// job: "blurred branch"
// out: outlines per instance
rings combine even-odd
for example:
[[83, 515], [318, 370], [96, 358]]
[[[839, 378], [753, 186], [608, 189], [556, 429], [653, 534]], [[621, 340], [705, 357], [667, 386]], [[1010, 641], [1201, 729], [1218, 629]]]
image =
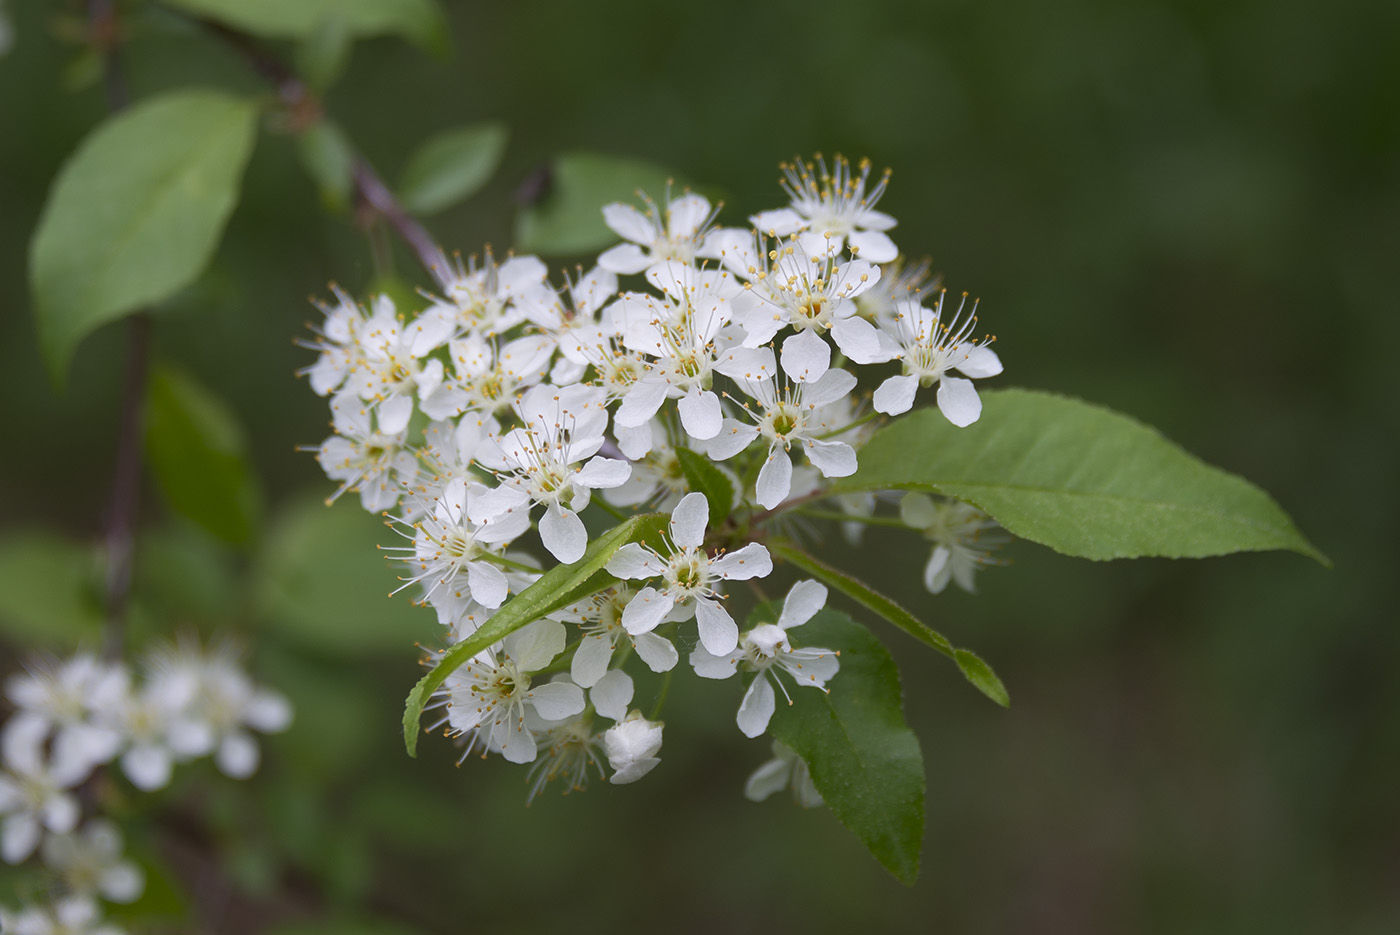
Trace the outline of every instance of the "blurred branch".
[[[378, 217], [382, 218], [414, 252], [425, 269], [436, 278], [446, 273], [447, 264], [446, 255], [424, 226], [406, 211], [368, 160], [357, 151], [351, 176], [357, 198]], [[250, 36], [215, 22], [199, 19], [201, 25], [240, 55], [256, 72], [275, 86], [278, 95], [293, 116], [295, 126], [302, 130], [322, 117], [321, 102], [313, 91], [286, 63], [258, 45]]]
[[[104, 522], [103, 538], [106, 560], [103, 593], [105, 624], [103, 652], [109, 658], [120, 658], [124, 646], [126, 614], [132, 580], [136, 522], [139, 510], [142, 463], [143, 407], [149, 364], [149, 342], [150, 322], [144, 311], [138, 311], [128, 318], [124, 379], [119, 414], [117, 446], [110, 498]], [[128, 107], [129, 96], [119, 55], [120, 29], [113, 0], [90, 0], [88, 5], [89, 39], [101, 54], [103, 80], [110, 112], [116, 113]]]

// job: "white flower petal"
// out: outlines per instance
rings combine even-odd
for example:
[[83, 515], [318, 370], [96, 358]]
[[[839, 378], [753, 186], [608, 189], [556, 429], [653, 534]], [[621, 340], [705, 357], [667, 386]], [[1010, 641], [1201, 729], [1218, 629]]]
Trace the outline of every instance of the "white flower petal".
[[598, 265], [604, 269], [616, 274], [630, 275], [642, 272], [651, 264], [650, 258], [638, 244], [628, 242], [618, 245], [606, 251], [598, 257]]
[[724, 419], [719, 433], [705, 445], [706, 452], [711, 459], [721, 461], [732, 457], [744, 450], [758, 437], [759, 431], [756, 427], [733, 419]]
[[687, 434], [697, 441], [705, 441], [716, 437], [721, 431], [723, 419], [719, 398], [714, 392], [694, 390], [679, 400], [678, 407], [682, 422]]
[[638, 592], [624, 609], [621, 622], [628, 633], [635, 635], [653, 630], [672, 609], [675, 605], [674, 596], [668, 592], [660, 592], [653, 588], [647, 587]]
[[782, 237], [799, 230], [807, 225], [808, 220], [789, 207], [762, 212], [748, 218], [757, 230], [766, 234], [773, 234]]
[[567, 638], [567, 627], [556, 621], [546, 619], [534, 622], [507, 636], [504, 641], [504, 647], [520, 671], [534, 672], [547, 666], [564, 650]]
[[960, 427], [965, 427], [977, 421], [980, 416], [982, 406], [974, 385], [971, 380], [946, 376], [941, 377], [937, 394], [938, 407], [953, 425]]
[[750, 543], [738, 549], [725, 554], [709, 564], [711, 573], [727, 580], [745, 580], [767, 576], [772, 570], [772, 558], [766, 547], [760, 543]]
[[259, 749], [254, 739], [241, 731], [226, 736], [220, 744], [215, 755], [215, 761], [220, 771], [231, 778], [244, 779], [252, 775], [257, 769], [260, 759]]
[[671, 641], [654, 633], [638, 633], [633, 638], [633, 644], [639, 657], [655, 673], [670, 671], [678, 661], [678, 652]]
[[788, 452], [780, 446], [774, 446], [760, 471], [756, 484], [757, 501], [766, 509], [774, 509], [786, 499], [791, 488], [792, 470], [792, 463]]
[[582, 712], [586, 704], [584, 693], [580, 687], [567, 681], [555, 681], [532, 687], [526, 694], [526, 701], [532, 705], [539, 716], [548, 721], [562, 720]]
[[806, 386], [802, 397], [804, 404], [821, 407], [830, 404], [850, 395], [857, 383], [856, 377], [847, 371], [839, 369], [827, 370], [818, 380]]
[[628, 462], [617, 459], [595, 456], [585, 463], [570, 479], [574, 485], [592, 489], [614, 488], [626, 482], [631, 475], [632, 467]]
[[787, 788], [791, 775], [792, 763], [779, 758], [775, 758], [764, 763], [749, 776], [745, 783], [744, 792], [745, 797], [754, 802], [764, 801], [773, 794]]
[[628, 204], [615, 202], [604, 206], [602, 211], [606, 224], [616, 233], [625, 239], [641, 245], [649, 246], [655, 238], [657, 231], [656, 223], [633, 206]]
[[135, 786], [143, 791], [150, 792], [164, 787], [169, 781], [172, 769], [171, 755], [164, 748], [150, 744], [139, 744], [131, 747], [122, 757], [120, 762], [124, 773]]
[[781, 365], [786, 374], [793, 380], [800, 383], [816, 381], [829, 369], [831, 357], [831, 347], [812, 330], [808, 329], [788, 337], [783, 341], [781, 352]]
[[42, 829], [36, 817], [28, 812], [19, 812], [7, 816], [0, 831], [0, 857], [8, 864], [18, 864], [27, 859], [34, 851], [38, 845], [42, 834]]
[[542, 544], [557, 560], [564, 564], [571, 564], [578, 561], [584, 554], [588, 540], [587, 532], [581, 520], [574, 511], [561, 509], [552, 504], [539, 519], [539, 531]]
[[757, 737], [764, 733], [775, 710], [775, 693], [767, 675], [763, 673], [758, 673], [749, 687], [741, 703], [736, 719], [737, 724], [744, 735], [751, 738]]
[[683, 497], [672, 512], [670, 523], [670, 530], [672, 541], [681, 548], [698, 548], [703, 542], [708, 521], [710, 508], [705, 494], [698, 492], [692, 492]]
[[665, 565], [653, 552], [638, 543], [627, 543], [619, 548], [606, 564], [606, 570], [616, 577], [623, 579], [643, 579], [658, 576], [664, 571]]
[[689, 662], [698, 677], [720, 680], [729, 678], [736, 673], [739, 654], [737, 649], [727, 654], [717, 655], [710, 653], [702, 644], [694, 648], [689, 656]]
[[738, 628], [731, 615], [718, 602], [705, 598], [697, 598], [695, 610], [700, 640], [706, 650], [716, 656], [724, 656], [734, 651], [738, 641]]
[[583, 636], [571, 662], [571, 676], [574, 682], [584, 688], [592, 688], [606, 672], [614, 649], [609, 639], [601, 635], [589, 633]]
[[981, 345], [977, 345], [969, 350], [961, 361], [953, 365], [953, 368], [972, 378], [983, 378], [998, 375], [1003, 371], [1003, 366], [995, 352], [988, 347]]
[[941, 593], [945, 589], [951, 578], [951, 551], [943, 545], [938, 545], [934, 549], [924, 570], [923, 580], [927, 590], [935, 594]]
[[509, 592], [509, 583], [500, 569], [486, 562], [471, 562], [466, 565], [469, 589], [473, 599], [484, 606], [492, 609], [502, 606]]
[[832, 324], [831, 333], [841, 351], [854, 362], [862, 365], [878, 363], [890, 360], [898, 351], [898, 346], [882, 340], [880, 334], [872, 324], [864, 318], [853, 316], [839, 319]]
[[889, 236], [880, 231], [858, 231], [850, 233], [848, 239], [852, 253], [856, 254], [862, 259], [877, 263], [886, 263], [894, 260], [898, 255], [898, 248]]
[[693, 237], [711, 213], [711, 206], [708, 200], [697, 194], [689, 193], [671, 202], [668, 209], [667, 228], [668, 235], [673, 241]]
[[853, 448], [845, 442], [813, 439], [804, 439], [804, 447], [809, 459], [821, 472], [824, 477], [845, 477], [855, 473], [858, 466], [857, 456]]
[[919, 384], [919, 378], [912, 375], [888, 377], [875, 391], [872, 401], [874, 409], [879, 412], [890, 415], [902, 414], [912, 407]]
[[808, 579], [795, 583], [786, 596], [777, 625], [785, 630], [805, 623], [824, 607], [828, 597], [827, 588], [819, 582]]
[[634, 693], [633, 680], [622, 669], [614, 669], [609, 671], [593, 685], [589, 695], [596, 711], [603, 716], [615, 721], [624, 720]]

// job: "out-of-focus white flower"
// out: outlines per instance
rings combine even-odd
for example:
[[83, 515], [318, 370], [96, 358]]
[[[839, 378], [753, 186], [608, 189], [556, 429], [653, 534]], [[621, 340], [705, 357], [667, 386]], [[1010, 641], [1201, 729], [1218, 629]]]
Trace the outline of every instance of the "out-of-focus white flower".
[[44, 840], [41, 852], [44, 863], [56, 873], [69, 893], [89, 897], [99, 896], [114, 903], [131, 903], [139, 898], [145, 887], [144, 874], [136, 864], [123, 858], [123, 845], [121, 833], [113, 823], [104, 819], [93, 819], [79, 832], [61, 835], [51, 835]]
[[897, 225], [895, 218], [873, 209], [887, 187], [890, 171], [886, 170], [877, 184], [867, 192], [867, 184], [872, 166], [868, 159], [860, 161], [858, 176], [852, 174], [850, 163], [838, 153], [830, 170], [819, 154], [815, 163], [801, 161], [780, 164], [784, 175], [782, 186], [791, 198], [790, 207], [760, 213], [749, 219], [759, 230], [781, 236], [799, 232], [799, 240], [809, 255], [838, 254], [848, 242], [853, 253], [875, 263], [890, 262], [898, 256], [898, 249], [885, 232]]
[[989, 515], [970, 505], [955, 500], [935, 501], [925, 494], [911, 493], [905, 495], [900, 504], [900, 517], [905, 524], [921, 532], [936, 545], [924, 570], [924, 584], [929, 591], [936, 594], [944, 590], [951, 579], [967, 592], [975, 593], [974, 575], [980, 566], [1000, 563], [991, 556], [992, 551], [1008, 542], [1009, 538]]
[[777, 622], [761, 624], [743, 634], [736, 649], [729, 654], [712, 654], [703, 646], [697, 646], [690, 655], [690, 661], [696, 673], [703, 678], [724, 679], [733, 675], [740, 667], [756, 674], [743, 698], [737, 716], [738, 727], [748, 737], [757, 737], [765, 731], [775, 709], [774, 683], [787, 695], [787, 688], [772, 671], [775, 666], [784, 670], [799, 684], [823, 689], [840, 668], [837, 654], [832, 650], [812, 647], [794, 648], [788, 638], [788, 631], [808, 621], [826, 604], [827, 588], [816, 581], [804, 580], [793, 585], [785, 600]]
[[664, 210], [659, 210], [655, 202], [645, 195], [641, 196], [647, 208], [645, 213], [630, 205], [616, 202], [603, 207], [604, 220], [611, 229], [626, 241], [604, 252], [598, 259], [599, 266], [616, 274], [637, 274], [656, 264], [669, 260], [689, 264], [704, 253], [701, 247], [707, 230], [717, 212], [703, 196], [687, 192], [675, 200], [670, 197], [668, 186]]
[[897, 303], [897, 313], [893, 321], [883, 323], [882, 328], [897, 350], [892, 349], [890, 357], [901, 361], [904, 374], [886, 379], [874, 393], [873, 404], [876, 410], [893, 416], [911, 409], [918, 388], [938, 384], [937, 403], [944, 415], [957, 427], [968, 426], [979, 418], [982, 406], [972, 380], [947, 375], [949, 371], [956, 370], [971, 378], [991, 377], [1002, 372], [1002, 364], [994, 351], [971, 335], [977, 321], [976, 302], [966, 319], [961, 317], [967, 296], [963, 296], [956, 313], [946, 322], [943, 317], [945, 292], [940, 294], [936, 308], [930, 311], [913, 299]]
[[9, 720], [0, 736], [0, 806], [0, 857], [12, 865], [25, 860], [38, 846], [44, 830], [59, 834], [68, 833], [76, 825], [79, 815], [78, 802], [67, 791], [88, 777], [91, 766], [80, 760], [54, 761], [46, 757], [44, 747], [49, 727], [40, 717], [21, 713]]
[[[722, 580], [742, 580], [765, 577], [772, 571], [772, 559], [766, 547], [754, 542], [712, 559], [702, 548], [709, 515], [708, 500], [698, 491], [683, 498], [673, 511], [669, 526], [673, 549], [666, 558], [638, 543], [622, 545], [605, 567], [612, 574], [623, 579], [663, 579], [661, 588], [648, 586], [640, 590], [624, 610], [622, 622], [629, 634], [650, 632], [665, 619], [688, 619], [691, 612], [696, 617], [701, 643], [714, 654], [728, 653], [737, 646], [738, 629], [731, 615], [721, 604], [716, 585]], [[684, 613], [678, 617], [671, 613], [677, 608]]]
[[609, 781], [614, 784], [625, 784], [637, 781], [657, 766], [660, 761], [657, 755], [662, 745], [664, 723], [647, 720], [640, 711], [633, 710], [625, 718], [604, 733], [603, 742], [605, 753], [614, 772]]
[[774, 758], [759, 766], [747, 779], [744, 789], [745, 796], [752, 801], [763, 801], [773, 794], [787, 788], [791, 788], [794, 800], [804, 808], [820, 807], [826, 803], [811, 780], [810, 771], [805, 761], [789, 747], [775, 740], [772, 747]]
[[534, 734], [526, 723], [526, 708], [532, 708], [543, 721], [559, 721], [579, 713], [586, 706], [582, 689], [569, 682], [553, 682], [532, 686], [531, 674], [548, 665], [564, 648], [566, 627], [556, 621], [540, 620], [510, 634], [494, 649], [487, 650], [449, 674], [438, 694], [445, 702], [451, 734], [470, 736], [467, 753], [473, 748], [475, 739], [499, 751], [509, 762], [522, 763], [533, 761], [538, 753]]
[[59, 900], [51, 907], [30, 906], [17, 912], [0, 909], [0, 931], [7, 935], [123, 935], [123, 930], [104, 921], [94, 900], [84, 896], [68, 896]]
[[91, 717], [92, 707], [126, 677], [121, 667], [100, 661], [90, 653], [79, 653], [69, 659], [47, 661], [31, 666], [27, 672], [11, 677], [6, 686], [6, 694], [21, 712], [41, 719], [53, 733], [52, 755], [55, 760], [77, 760], [91, 767], [109, 761], [120, 749], [122, 738], [117, 732], [93, 723]]

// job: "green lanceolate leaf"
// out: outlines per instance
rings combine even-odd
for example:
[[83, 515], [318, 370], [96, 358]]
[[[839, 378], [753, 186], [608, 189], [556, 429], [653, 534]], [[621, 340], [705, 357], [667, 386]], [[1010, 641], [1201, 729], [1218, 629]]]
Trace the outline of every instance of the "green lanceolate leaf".
[[896, 488], [934, 491], [971, 503], [991, 515], [1011, 533], [1070, 555], [1100, 560], [1146, 556], [1201, 557], [1250, 550], [1288, 549], [1327, 563], [1270, 496], [1242, 479], [1201, 462], [1145, 425], [1098, 406], [1043, 392], [1010, 389], [984, 392], [982, 417], [968, 428], [955, 428], [932, 407], [908, 414], [880, 431], [861, 449], [859, 471], [833, 485], [836, 492]]
[[705, 494], [709, 507], [709, 529], [717, 529], [730, 514], [735, 498], [735, 490], [730, 478], [705, 456], [684, 448], [676, 448], [676, 454], [690, 490]]
[[206, 266], [238, 197], [240, 180], [255, 137], [257, 108], [249, 101], [210, 91], [181, 91], [150, 99], [106, 121], [85, 139], [60, 172], [50, 192], [32, 242], [30, 273], [41, 345], [51, 370], [61, 380], [75, 346], [91, 331], [146, 304], [162, 301], [192, 282]]
[[434, 0], [165, 0], [169, 5], [190, 14], [263, 37], [278, 39], [306, 39], [316, 34], [332, 18], [338, 19], [349, 33], [356, 36], [397, 35], [436, 51], [446, 47], [445, 24], [442, 9]]
[[429, 214], [444, 210], [476, 193], [487, 183], [499, 167], [509, 136], [509, 130], [501, 123], [489, 122], [447, 131], [426, 141], [411, 157], [399, 187], [399, 196], [404, 207], [413, 213]]
[[256, 527], [259, 511], [259, 497], [247, 459], [246, 436], [233, 414], [216, 398], [188, 376], [165, 368], [154, 369], [147, 392], [145, 452], [156, 479], [169, 505], [219, 539], [236, 545], [249, 541]]
[[870, 610], [878, 614], [911, 636], [954, 660], [971, 683], [995, 702], [1004, 706], [1009, 706], [1009, 696], [1000, 680], [986, 663], [970, 651], [955, 648], [947, 638], [926, 625], [900, 604], [861, 581], [783, 540], [772, 540], [767, 544], [770, 552], [810, 574]]
[[605, 569], [608, 560], [625, 544], [655, 537], [666, 527], [669, 517], [664, 514], [644, 514], [632, 517], [592, 542], [581, 558], [573, 564], [556, 566], [497, 610], [471, 637], [455, 645], [440, 656], [435, 666], [415, 685], [406, 702], [403, 724], [405, 744], [410, 756], [415, 756], [421, 713], [431, 695], [453, 671], [477, 654], [522, 627], [616, 582]]
[[968, 680], [992, 700], [1004, 707], [1009, 707], [1010, 701], [1009, 694], [1001, 680], [986, 662], [970, 650], [956, 649], [954, 659]]
[[518, 250], [558, 255], [585, 253], [610, 246], [621, 239], [604, 222], [601, 207], [612, 202], [633, 204], [644, 210], [637, 197], [639, 189], [661, 205], [673, 174], [650, 163], [586, 152], [576, 152], [559, 155], [550, 166], [547, 190], [540, 201], [523, 209], [517, 220], [516, 238]]
[[[873, 635], [842, 612], [822, 610], [800, 629], [799, 643], [840, 651], [840, 669], [824, 691], [791, 687], [792, 705], [778, 704], [769, 731], [806, 761], [813, 783], [835, 816], [862, 841], [874, 857], [900, 881], [911, 886], [917, 877], [924, 822], [924, 770], [918, 740], [904, 721], [899, 673], [889, 653]], [[775, 616], [778, 608], [770, 606], [768, 620]]]

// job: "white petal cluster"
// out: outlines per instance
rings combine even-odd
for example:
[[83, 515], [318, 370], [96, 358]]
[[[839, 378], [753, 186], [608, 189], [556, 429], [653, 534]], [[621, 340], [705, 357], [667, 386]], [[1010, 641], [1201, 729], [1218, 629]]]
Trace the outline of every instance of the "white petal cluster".
[[925, 568], [923, 579], [925, 587], [932, 593], [941, 593], [952, 579], [968, 593], [975, 593], [974, 575], [981, 566], [1000, 563], [991, 554], [1010, 539], [988, 515], [972, 506], [953, 500], [937, 501], [924, 494], [910, 493], [900, 501], [900, 518], [906, 525], [923, 533], [924, 537], [935, 544]]
[[[584, 562], [597, 532], [644, 508], [671, 513], [664, 541], [628, 542], [607, 559], [606, 571], [621, 582], [552, 612], [479, 653], [449, 676], [436, 697], [441, 728], [472, 750], [531, 765], [531, 796], [554, 778], [575, 789], [610, 764], [613, 782], [633, 781], [656, 765], [661, 725], [630, 709], [631, 675], [669, 678], [684, 644], [701, 675], [754, 673], [739, 718], [746, 735], [762, 734], [786, 680], [821, 687], [837, 672], [835, 652], [792, 646], [787, 633], [821, 607], [814, 581], [793, 590], [782, 620], [740, 633], [727, 582], [757, 581], [774, 570], [764, 539], [773, 517], [830, 496], [850, 537], [874, 516], [875, 494], [833, 495], [830, 482], [855, 473], [874, 418], [908, 411], [920, 387], [933, 388], [942, 411], [958, 426], [975, 421], [981, 406], [970, 379], [997, 374], [1001, 363], [974, 330], [977, 318], [925, 307], [929, 266], [905, 264], [893, 239], [896, 219], [878, 209], [890, 178], [839, 157], [783, 165], [785, 205], [750, 216], [750, 227], [720, 227], [719, 209], [698, 192], [666, 190], [659, 199], [599, 206], [618, 242], [555, 286], [539, 257], [518, 255], [442, 262], [435, 272], [437, 294], [410, 310], [377, 295], [362, 305], [337, 289], [309, 346], [318, 357], [305, 371], [313, 391], [329, 400], [334, 434], [314, 449], [327, 475], [371, 512], [384, 514], [404, 541], [386, 552], [402, 566], [403, 589], [436, 612], [448, 644], [466, 639], [550, 567]], [[696, 482], [694, 458], [724, 482]]]
[[0, 932], [112, 935], [121, 931], [103, 922], [98, 900], [124, 904], [140, 898], [145, 880], [139, 867], [123, 857], [122, 836], [114, 824], [98, 816], [80, 825], [82, 811], [76, 791], [101, 767], [112, 763], [138, 790], [153, 791], [168, 785], [175, 764], [210, 754], [221, 771], [234, 778], [245, 778], [256, 771], [261, 754], [252, 734], [281, 731], [291, 723], [292, 709], [284, 697], [253, 682], [228, 646], [204, 647], [189, 639], [151, 651], [134, 670], [81, 651], [70, 658], [38, 661], [6, 681], [5, 695], [16, 711], [0, 730], [0, 859], [15, 865], [38, 853], [63, 893], [52, 905], [0, 911]]

